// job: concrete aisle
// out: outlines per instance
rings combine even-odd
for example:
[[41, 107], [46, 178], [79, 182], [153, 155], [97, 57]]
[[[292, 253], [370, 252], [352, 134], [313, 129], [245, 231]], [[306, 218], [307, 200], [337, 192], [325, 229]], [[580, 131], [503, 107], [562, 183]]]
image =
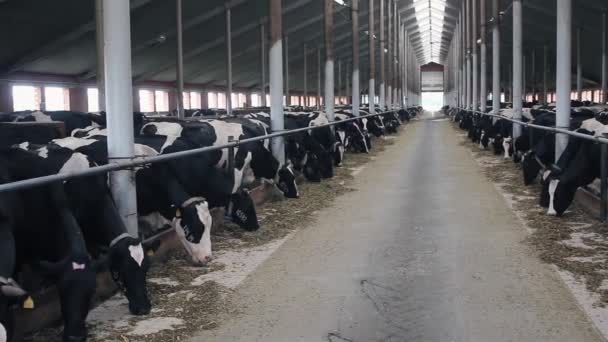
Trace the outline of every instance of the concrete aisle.
[[526, 233], [495, 189], [480, 173], [468, 150], [459, 144], [460, 139], [447, 121], [421, 121], [409, 125], [393, 145], [357, 176], [356, 191], [340, 198], [332, 207], [320, 212], [310, 228], [300, 231], [280, 248], [239, 287], [236, 300], [243, 314], [222, 322], [218, 330], [201, 332], [193, 341], [537, 341], [602, 341], [551, 267], [540, 262], [523, 242]]

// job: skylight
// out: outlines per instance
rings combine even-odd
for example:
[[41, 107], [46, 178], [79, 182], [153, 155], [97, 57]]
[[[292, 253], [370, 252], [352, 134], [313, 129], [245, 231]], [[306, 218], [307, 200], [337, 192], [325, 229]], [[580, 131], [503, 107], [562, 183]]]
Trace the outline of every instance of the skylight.
[[414, 0], [413, 5], [418, 26], [419, 36], [419, 40], [423, 48], [422, 54], [423, 58], [426, 62], [440, 62], [441, 47], [444, 23], [446, 0]]

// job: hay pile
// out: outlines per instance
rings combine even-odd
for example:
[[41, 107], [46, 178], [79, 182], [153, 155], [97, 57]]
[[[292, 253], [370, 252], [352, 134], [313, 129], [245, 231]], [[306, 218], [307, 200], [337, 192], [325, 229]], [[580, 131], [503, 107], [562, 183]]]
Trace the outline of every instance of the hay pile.
[[509, 201], [514, 211], [523, 221], [531, 233], [526, 242], [542, 261], [556, 266], [561, 270], [570, 272], [576, 279], [583, 282], [588, 290], [599, 298], [594, 305], [604, 307], [608, 302], [608, 241], [607, 237], [608, 225], [602, 223], [591, 216], [575, 203], [571, 207], [562, 217], [547, 216], [545, 208], [540, 207], [539, 202], [541, 188], [538, 177], [535, 184], [525, 187], [520, 165], [514, 163], [509, 159], [505, 160], [500, 156], [494, 156], [491, 151], [480, 149], [478, 144], [473, 144], [464, 135], [462, 144], [471, 150], [475, 159], [481, 167], [486, 177], [497, 185], [503, 194]]

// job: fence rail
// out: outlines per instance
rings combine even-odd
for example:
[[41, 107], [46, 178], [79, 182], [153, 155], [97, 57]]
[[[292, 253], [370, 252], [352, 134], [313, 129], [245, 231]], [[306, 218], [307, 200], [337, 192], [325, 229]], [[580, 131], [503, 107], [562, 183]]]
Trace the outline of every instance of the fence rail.
[[119, 170], [129, 169], [140, 166], [163, 162], [224, 149], [231, 149], [247, 143], [256, 142], [273, 138], [286, 136], [298, 133], [337, 125], [362, 119], [367, 118], [394, 113], [393, 110], [384, 112], [364, 115], [339, 121], [334, 121], [327, 124], [277, 132], [261, 136], [236, 141], [221, 145], [204, 147], [178, 152], [165, 154], [149, 157], [135, 157], [130, 160], [116, 160], [104, 165], [92, 167], [83, 171], [51, 175], [23, 180], [4, 184], [0, 184], [0, 193], [25, 189], [44, 185], [56, 182], [69, 180], [69, 179], [96, 175]]
[[532, 128], [547, 131], [556, 134], [563, 134], [577, 138], [595, 142], [601, 144], [601, 153], [600, 190], [600, 220], [603, 222], [608, 222], [608, 140], [606, 137], [598, 136], [593, 136], [572, 131], [555, 127], [547, 127], [533, 124], [495, 114], [470, 110], [463, 108], [455, 107], [458, 109], [482, 115], [506, 120], [524, 127]]

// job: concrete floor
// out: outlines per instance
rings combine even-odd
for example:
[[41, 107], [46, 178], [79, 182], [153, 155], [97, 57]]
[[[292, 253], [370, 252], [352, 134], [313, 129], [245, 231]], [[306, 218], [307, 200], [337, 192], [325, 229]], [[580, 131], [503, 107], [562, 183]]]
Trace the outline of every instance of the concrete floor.
[[300, 231], [284, 244], [238, 288], [236, 296], [241, 314], [222, 322], [219, 329], [203, 332], [191, 341], [551, 341], [602, 341], [552, 268], [540, 262], [523, 242], [527, 234], [495, 189], [481, 174], [467, 149], [459, 145], [460, 139], [448, 121], [425, 121], [409, 124], [390, 148], [358, 174], [356, 182], [357, 191], [343, 196], [332, 207], [311, 218], [311, 227]]

